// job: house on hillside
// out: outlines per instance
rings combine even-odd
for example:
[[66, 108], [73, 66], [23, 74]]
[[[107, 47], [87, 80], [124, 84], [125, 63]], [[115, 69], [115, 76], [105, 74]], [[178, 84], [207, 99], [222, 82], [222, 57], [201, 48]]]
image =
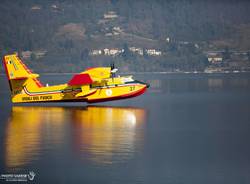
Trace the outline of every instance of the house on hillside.
[[231, 56], [231, 60], [234, 61], [248, 61], [249, 59], [248, 53], [246, 52], [238, 52], [236, 51], [232, 53]]
[[114, 19], [118, 17], [119, 16], [115, 13], [117, 12], [112, 11], [108, 11], [110, 12], [104, 13], [104, 19]]
[[113, 31], [122, 32], [122, 30], [119, 26], [115, 26], [114, 28], [113, 26]]
[[90, 50], [90, 55], [94, 56], [101, 55], [102, 55], [102, 50], [92, 50], [91, 52]]
[[30, 59], [32, 52], [30, 51], [22, 51], [21, 53], [21, 57], [24, 59]]
[[218, 56], [209, 56], [208, 59], [209, 63], [215, 64], [216, 63], [224, 61], [223, 60], [223, 58]]
[[110, 48], [112, 49], [105, 48], [104, 50], [103, 48], [104, 55], [111, 56], [116, 56], [124, 52], [124, 49], [114, 48]]
[[21, 53], [21, 57], [24, 59], [30, 59], [32, 55], [33, 54], [36, 58], [37, 59], [44, 57], [47, 52], [46, 50], [37, 50], [35, 51], [22, 51]]
[[223, 57], [222, 53], [213, 52], [209, 52], [208, 54], [207, 52], [207, 58], [210, 64], [214, 64], [221, 63], [223, 61]]
[[36, 10], [40, 10], [41, 8], [41, 6], [37, 5], [35, 5], [31, 7], [32, 8], [30, 9], [35, 11]]
[[162, 54], [162, 52], [158, 50], [154, 49], [146, 49], [146, 53], [151, 56], [161, 56]]
[[33, 52], [38, 60], [39, 57], [40, 58], [44, 57], [47, 52], [46, 50], [38, 50]]
[[143, 49], [142, 48], [130, 47], [129, 48], [130, 51], [138, 54], [142, 56], [143, 56]]

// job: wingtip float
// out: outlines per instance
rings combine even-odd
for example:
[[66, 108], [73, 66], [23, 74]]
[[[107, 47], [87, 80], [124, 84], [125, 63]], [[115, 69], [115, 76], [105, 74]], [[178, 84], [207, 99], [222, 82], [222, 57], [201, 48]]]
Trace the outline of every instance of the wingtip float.
[[130, 76], [116, 77], [114, 73], [118, 70], [114, 66], [108, 67], [104, 67], [90, 68], [78, 74], [74, 75], [70, 81], [64, 84], [49, 86], [43, 86], [41, 82], [38, 79], [39, 75], [31, 72], [16, 54], [6, 55], [3, 58], [3, 63], [9, 83], [11, 91], [11, 97], [13, 103], [44, 102], [86, 102], [91, 103], [100, 102], [123, 99], [134, 97], [143, 94], [149, 86], [149, 84], [135, 80]]

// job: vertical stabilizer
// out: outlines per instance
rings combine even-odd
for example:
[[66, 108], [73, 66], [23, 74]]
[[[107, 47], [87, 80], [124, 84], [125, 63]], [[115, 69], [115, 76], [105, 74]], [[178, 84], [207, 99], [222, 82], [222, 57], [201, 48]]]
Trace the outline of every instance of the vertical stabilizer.
[[31, 72], [16, 54], [11, 54], [13, 55], [7, 55], [3, 57], [3, 64], [5, 69], [6, 75], [8, 79], [11, 91], [12, 91], [12, 95], [18, 94], [23, 88], [25, 86], [29, 86], [33, 88], [37, 88], [42, 87], [42, 85], [38, 79], [36, 78], [40, 76]]

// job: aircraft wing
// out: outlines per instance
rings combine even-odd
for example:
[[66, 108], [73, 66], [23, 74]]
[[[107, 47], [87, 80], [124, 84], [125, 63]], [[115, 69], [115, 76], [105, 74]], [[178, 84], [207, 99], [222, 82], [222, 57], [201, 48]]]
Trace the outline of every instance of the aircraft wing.
[[97, 68], [92, 68], [88, 69], [80, 74], [89, 74], [91, 78], [97, 81], [101, 80], [102, 79], [110, 78], [111, 76], [111, 68], [109, 67], [95, 67]]
[[111, 76], [111, 68], [107, 67], [105, 68], [101, 68], [92, 68], [85, 71], [81, 73], [74, 75], [70, 81], [68, 83], [69, 86], [80, 86], [82, 90], [82, 91], [76, 94], [76, 97], [83, 97], [87, 96], [96, 92], [96, 89], [92, 89], [90, 88], [90, 84], [97, 83], [107, 83], [109, 79]]
[[68, 85], [72, 86], [83, 85], [88, 85], [93, 83], [93, 81], [89, 74], [83, 73], [78, 74], [74, 75], [72, 79], [68, 82]]
[[98, 90], [96, 89], [90, 89], [90, 84], [94, 83], [95, 82], [100, 80], [97, 78], [93, 78], [87, 73], [81, 73], [79, 74], [74, 75], [70, 81], [68, 83], [69, 86], [80, 86], [81, 88], [81, 92], [78, 93], [74, 96], [79, 97], [84, 97], [94, 93]]
[[105, 82], [107, 80], [109, 79], [107, 79], [95, 77], [90, 76], [88, 73], [79, 73], [81, 74], [77, 74], [73, 76], [71, 80], [67, 83], [70, 86], [87, 85], [94, 83], [96, 83], [100, 82], [98, 83]]

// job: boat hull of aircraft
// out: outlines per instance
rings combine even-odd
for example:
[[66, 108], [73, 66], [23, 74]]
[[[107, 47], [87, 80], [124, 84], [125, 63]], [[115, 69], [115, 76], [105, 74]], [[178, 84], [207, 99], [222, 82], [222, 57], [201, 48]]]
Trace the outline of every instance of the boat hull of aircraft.
[[39, 75], [33, 73], [28, 69], [17, 55], [13, 54], [14, 55], [8, 55], [3, 57], [3, 63], [5, 68], [11, 91], [12, 103], [23, 103], [46, 102], [84, 102], [93, 103], [100, 102], [123, 99], [134, 97], [143, 94], [149, 86], [148, 84], [132, 79], [132, 76], [120, 77], [121, 76], [115, 77], [112, 72], [112, 67], [106, 67], [92, 68], [78, 74], [74, 75], [72, 79], [67, 83], [59, 85], [49, 86], [43, 86], [41, 82], [37, 79]]
[[57, 101], [62, 102], [86, 102], [90, 103], [103, 102], [107, 101], [123, 99], [130, 98], [138, 96], [142, 94], [146, 91], [147, 87], [145, 85], [138, 83], [128, 85], [111, 87], [99, 88], [98, 88], [91, 93], [83, 97], [75, 97], [77, 93], [82, 89], [78, 88], [67, 88], [60, 90], [48, 90], [41, 91], [43, 90], [42, 88], [40, 92], [38, 91], [34, 92], [28, 91], [25, 87], [24, 89], [24, 93], [13, 97], [13, 102], [47, 102], [53, 102]]

